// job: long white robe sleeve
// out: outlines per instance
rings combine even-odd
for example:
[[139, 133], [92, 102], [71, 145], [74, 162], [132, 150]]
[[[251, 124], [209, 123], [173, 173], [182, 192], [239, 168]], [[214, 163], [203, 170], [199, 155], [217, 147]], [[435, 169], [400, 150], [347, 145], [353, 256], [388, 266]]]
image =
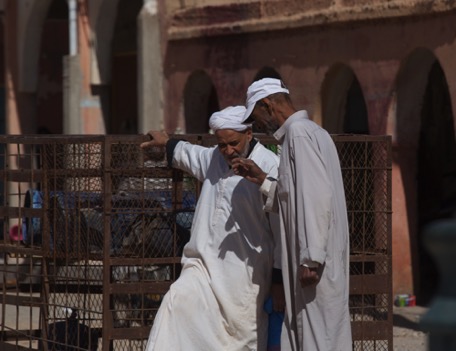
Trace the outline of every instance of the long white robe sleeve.
[[[258, 186], [234, 174], [217, 148], [207, 148], [180, 141], [175, 147], [172, 162], [173, 166], [189, 172], [203, 182], [202, 188], [195, 212], [190, 240], [184, 248], [182, 260], [182, 273], [164, 297], [150, 334], [146, 350], [172, 351], [255, 350], [265, 350], [267, 341], [267, 316], [262, 307], [269, 293], [273, 259], [274, 244], [273, 225], [270, 215], [263, 211], [263, 198]], [[257, 142], [249, 157], [267, 171], [277, 175], [278, 157]]]

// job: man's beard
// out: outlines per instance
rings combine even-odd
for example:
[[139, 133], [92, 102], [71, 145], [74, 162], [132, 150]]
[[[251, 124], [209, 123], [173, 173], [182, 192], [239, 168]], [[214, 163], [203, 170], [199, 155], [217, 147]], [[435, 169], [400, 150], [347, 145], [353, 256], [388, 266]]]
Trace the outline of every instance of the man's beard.
[[244, 150], [243, 150], [239, 153], [235, 152], [234, 154], [229, 157], [225, 157], [225, 158], [229, 165], [231, 165], [231, 160], [235, 158], [247, 158], [250, 148], [250, 142], [247, 142], [245, 145]]
[[248, 155], [250, 147], [250, 142], [246, 142], [244, 149], [244, 151], [243, 149], [239, 156], [241, 158], [246, 158]]

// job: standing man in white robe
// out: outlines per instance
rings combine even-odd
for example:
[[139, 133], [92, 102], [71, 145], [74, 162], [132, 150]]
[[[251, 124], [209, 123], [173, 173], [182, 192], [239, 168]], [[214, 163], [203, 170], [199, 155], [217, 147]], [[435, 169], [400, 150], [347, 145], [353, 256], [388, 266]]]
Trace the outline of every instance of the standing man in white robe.
[[[280, 241], [278, 216], [267, 215], [263, 210], [264, 200], [258, 186], [233, 173], [230, 161], [236, 157], [245, 157], [253, 160], [270, 174], [277, 177], [278, 157], [252, 137], [251, 126], [243, 124], [245, 109], [242, 105], [227, 108], [212, 115], [208, 124], [217, 137], [218, 145], [210, 148], [171, 138], [164, 132], [150, 131], [151, 141], [143, 143], [140, 147], [165, 146], [169, 165], [187, 172], [203, 183], [194, 216], [190, 240], [183, 249], [181, 274], [164, 297], [154, 322], [146, 348], [147, 351], [217, 351], [266, 350], [268, 318], [262, 306], [270, 293], [273, 265], [280, 269], [280, 257], [274, 258], [275, 240]], [[277, 247], [276, 254], [281, 252]]]
[[347, 214], [344, 190], [338, 154], [332, 139], [328, 133], [315, 123], [309, 120], [306, 111], [296, 111], [291, 102], [288, 90], [279, 79], [265, 78], [253, 83], [248, 89], [247, 100], [246, 123], [253, 121], [259, 129], [273, 135], [281, 145], [279, 175], [277, 179], [253, 160], [239, 158], [232, 162], [236, 173], [261, 186], [261, 191], [268, 195], [267, 208], [273, 210], [275, 205], [280, 213], [282, 238], [282, 270], [286, 304], [286, 313], [282, 337], [282, 350], [325, 351], [344, 351], [352, 349], [351, 327], [348, 307], [349, 289], [349, 240]]

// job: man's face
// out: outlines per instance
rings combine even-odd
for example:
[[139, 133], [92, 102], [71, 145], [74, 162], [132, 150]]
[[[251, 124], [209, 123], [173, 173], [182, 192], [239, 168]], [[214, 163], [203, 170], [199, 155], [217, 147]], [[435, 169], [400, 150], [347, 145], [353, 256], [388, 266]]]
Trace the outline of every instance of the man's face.
[[271, 135], [280, 127], [278, 123], [269, 110], [265, 104], [258, 102], [252, 112], [251, 116], [255, 122], [255, 126], [258, 131], [266, 134]]
[[249, 128], [244, 131], [240, 132], [235, 131], [231, 129], [221, 129], [216, 131], [215, 134], [217, 138], [218, 144], [219, 149], [222, 154], [229, 165], [231, 165], [233, 159], [237, 157], [247, 157], [249, 149], [249, 144], [252, 138], [252, 132], [250, 128]]

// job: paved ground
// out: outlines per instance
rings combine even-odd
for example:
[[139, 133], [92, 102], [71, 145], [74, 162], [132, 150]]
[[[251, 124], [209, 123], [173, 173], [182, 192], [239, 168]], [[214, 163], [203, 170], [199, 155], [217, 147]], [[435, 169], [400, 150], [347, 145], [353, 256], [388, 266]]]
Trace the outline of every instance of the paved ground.
[[[396, 308], [395, 306], [393, 320], [394, 324], [393, 331], [394, 338], [393, 341], [394, 351], [427, 351], [427, 334], [419, 330], [418, 324], [420, 317], [428, 310], [421, 307], [408, 307]], [[39, 310], [37, 309], [31, 313], [29, 309], [22, 308], [18, 311], [12, 306], [8, 306], [6, 310], [6, 324], [12, 326], [19, 320], [19, 328], [26, 328], [30, 326], [30, 316], [32, 316], [33, 324], [38, 325]], [[17, 318], [17, 311], [22, 317]], [[1, 309], [0, 311], [0, 319], [1, 317]]]
[[427, 308], [417, 306], [413, 307], [394, 307], [393, 312], [393, 334], [394, 338], [393, 341], [394, 351], [424, 351], [428, 350], [427, 339], [428, 341], [427, 334], [420, 330], [419, 323], [421, 317], [427, 312]]
[[[393, 307], [393, 341], [394, 351], [428, 351], [427, 340], [427, 334], [420, 330], [419, 323], [421, 317], [427, 312], [426, 308], [418, 306], [412, 307]], [[14, 329], [16, 325], [21, 329], [25, 329], [29, 328], [31, 324], [35, 326], [38, 325], [39, 317], [39, 312], [38, 308], [28, 309], [30, 308], [23, 308], [17, 309], [13, 306], [7, 304], [5, 312], [5, 325]], [[8, 274], [5, 280], [11, 280], [7, 278], [13, 278], [14, 274]], [[3, 281], [3, 275], [0, 271], [0, 285]], [[0, 267], [3, 267], [3, 261], [0, 257]], [[2, 311], [0, 307], [0, 322], [2, 319]], [[0, 292], [3, 290], [0, 287]]]

